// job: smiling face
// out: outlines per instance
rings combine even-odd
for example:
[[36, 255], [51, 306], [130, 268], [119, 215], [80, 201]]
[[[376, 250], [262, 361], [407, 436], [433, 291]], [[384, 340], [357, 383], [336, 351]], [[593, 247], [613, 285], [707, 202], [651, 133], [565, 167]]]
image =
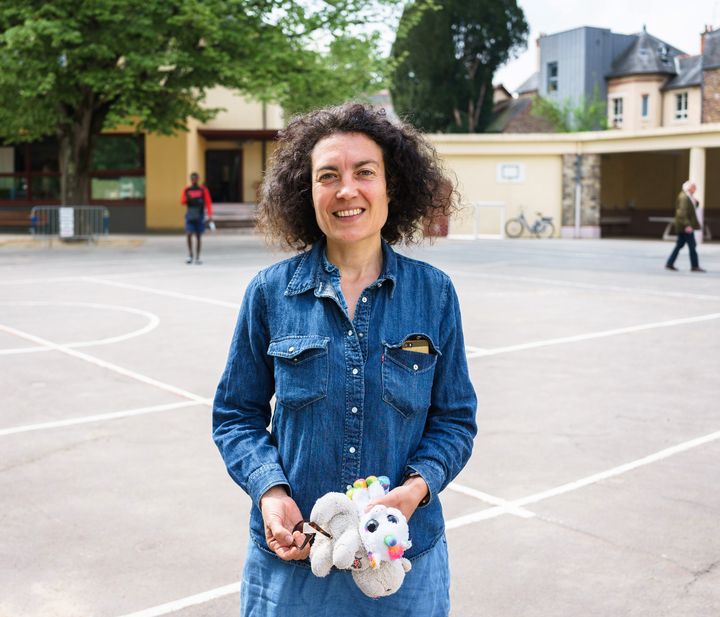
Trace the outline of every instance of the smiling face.
[[376, 246], [380, 239], [380, 234], [388, 216], [388, 202], [383, 155], [380, 146], [362, 133], [337, 133], [323, 139], [316, 144], [311, 154], [312, 170], [312, 198], [318, 225], [327, 238], [328, 246], [359, 245]]

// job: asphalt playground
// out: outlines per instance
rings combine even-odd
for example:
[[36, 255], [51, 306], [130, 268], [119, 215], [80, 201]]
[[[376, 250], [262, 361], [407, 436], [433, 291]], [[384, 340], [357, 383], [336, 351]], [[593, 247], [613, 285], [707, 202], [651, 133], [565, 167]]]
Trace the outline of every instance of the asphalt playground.
[[[479, 397], [479, 430], [471, 463], [442, 495], [451, 560], [453, 617], [719, 617], [720, 603], [720, 244], [703, 244], [698, 250], [707, 274], [690, 273], [687, 253], [680, 254], [680, 273], [663, 270], [671, 242], [619, 240], [445, 240], [402, 251], [435, 264], [452, 276], [460, 297], [471, 376]], [[246, 284], [259, 269], [287, 255], [267, 249], [256, 235], [206, 234], [203, 265], [185, 265], [183, 236], [113, 237], [96, 245], [34, 244], [25, 238], [0, 237], [0, 617], [189, 617], [237, 615], [250, 501], [228, 477], [210, 435], [210, 402], [223, 367], [236, 316]]]

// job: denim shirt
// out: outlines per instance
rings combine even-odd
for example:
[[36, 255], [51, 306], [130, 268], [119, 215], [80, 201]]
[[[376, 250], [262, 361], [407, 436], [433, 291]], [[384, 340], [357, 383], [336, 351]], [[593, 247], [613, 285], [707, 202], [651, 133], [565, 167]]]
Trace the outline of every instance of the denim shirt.
[[[476, 397], [468, 373], [458, 300], [449, 277], [430, 265], [397, 254], [383, 241], [383, 269], [379, 278], [362, 292], [352, 321], [341, 290], [339, 269], [327, 261], [324, 240], [310, 250], [261, 271], [249, 284], [241, 307], [226, 366], [213, 403], [213, 435], [231, 477], [253, 500], [250, 524], [251, 537], [261, 547], [267, 549], [259, 501], [270, 487], [286, 484], [304, 517], [308, 518], [316, 500], [327, 492], [345, 492], [355, 479], [386, 474], [395, 488], [410, 474], [420, 474], [429, 487], [430, 500], [416, 510], [409, 523], [413, 546], [405, 555], [412, 560], [431, 548], [445, 531], [439, 494], [469, 460], [476, 431]], [[404, 341], [427, 339], [430, 353], [402, 350]], [[275, 408], [271, 415], [271, 399], [275, 395]]]

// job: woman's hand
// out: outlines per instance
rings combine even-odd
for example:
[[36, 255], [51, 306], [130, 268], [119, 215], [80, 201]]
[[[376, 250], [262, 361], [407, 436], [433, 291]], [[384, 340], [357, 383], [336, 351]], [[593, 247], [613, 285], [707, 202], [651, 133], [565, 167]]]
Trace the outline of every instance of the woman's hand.
[[294, 526], [303, 519], [302, 515], [294, 500], [289, 496], [283, 486], [275, 486], [265, 492], [259, 501], [264, 523], [267, 546], [282, 559], [286, 561], [304, 559], [308, 557], [310, 552], [310, 543], [302, 551], [298, 548], [303, 542], [306, 536], [300, 532], [291, 532]]
[[409, 520], [419, 505], [427, 495], [429, 488], [421, 476], [412, 476], [406, 480], [404, 484], [389, 491], [386, 495], [381, 498], [370, 501], [365, 509], [368, 511], [375, 505], [382, 505], [399, 509], [409, 522]]

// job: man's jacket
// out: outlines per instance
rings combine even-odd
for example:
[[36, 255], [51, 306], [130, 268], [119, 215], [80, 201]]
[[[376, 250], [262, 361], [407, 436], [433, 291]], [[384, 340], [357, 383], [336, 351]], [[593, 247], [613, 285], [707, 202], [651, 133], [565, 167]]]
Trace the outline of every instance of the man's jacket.
[[691, 225], [694, 230], [700, 230], [701, 227], [695, 211], [696, 207], [688, 195], [682, 190], [678, 195], [676, 202], [675, 225], [677, 233], [684, 233], [686, 227]]

